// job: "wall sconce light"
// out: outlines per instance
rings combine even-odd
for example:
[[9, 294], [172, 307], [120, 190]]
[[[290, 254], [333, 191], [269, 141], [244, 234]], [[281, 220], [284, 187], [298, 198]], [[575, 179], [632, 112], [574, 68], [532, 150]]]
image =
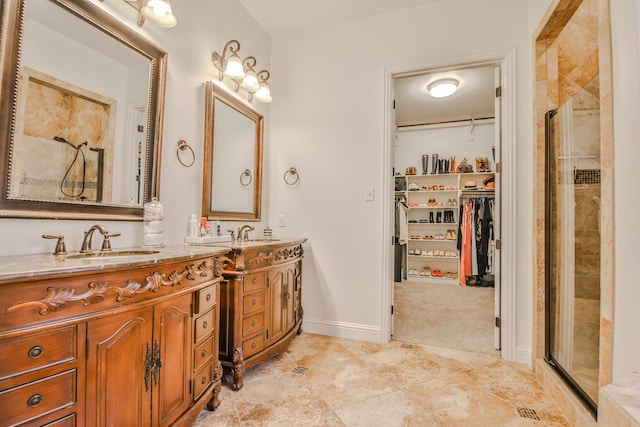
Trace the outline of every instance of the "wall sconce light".
[[212, 57], [212, 61], [215, 67], [218, 71], [218, 77], [221, 82], [227, 77], [234, 81], [235, 85], [234, 89], [237, 93], [240, 88], [244, 89], [247, 93], [248, 102], [252, 102], [254, 98], [263, 103], [268, 103], [272, 101], [270, 90], [268, 83], [266, 82], [270, 76], [268, 70], [261, 70], [257, 74], [254, 67], [258, 64], [254, 56], [249, 56], [242, 60], [238, 54], [241, 46], [237, 40], [231, 40], [224, 46], [222, 54], [213, 51]]
[[162, 27], [171, 28], [177, 24], [177, 20], [172, 10], [170, 0], [124, 0], [124, 2], [134, 8], [139, 13], [137, 25], [142, 27], [147, 19]]
[[440, 98], [447, 97], [452, 95], [456, 92], [459, 82], [454, 79], [442, 79], [434, 82], [428, 85], [428, 90], [431, 96], [436, 98]]

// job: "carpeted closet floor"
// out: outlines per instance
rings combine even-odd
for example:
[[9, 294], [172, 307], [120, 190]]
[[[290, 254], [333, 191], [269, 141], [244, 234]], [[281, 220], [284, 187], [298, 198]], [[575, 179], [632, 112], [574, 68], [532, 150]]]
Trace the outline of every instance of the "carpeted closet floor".
[[445, 348], [499, 355], [501, 353], [494, 349], [494, 287], [463, 287], [453, 284], [438, 284], [404, 281], [394, 283], [394, 326], [392, 339], [400, 341]]

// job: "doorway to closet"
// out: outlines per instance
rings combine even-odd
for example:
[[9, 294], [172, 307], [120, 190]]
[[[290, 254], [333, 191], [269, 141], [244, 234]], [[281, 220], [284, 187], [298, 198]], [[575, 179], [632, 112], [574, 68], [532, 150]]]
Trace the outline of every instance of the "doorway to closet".
[[[391, 155], [394, 179], [393, 205], [394, 215], [394, 234], [392, 339], [424, 345], [500, 355], [501, 342], [500, 219], [501, 193], [499, 169], [501, 149], [501, 135], [500, 64], [490, 63], [424, 70], [393, 77], [394, 113]], [[458, 89], [453, 95], [440, 98], [429, 95], [429, 88], [439, 81], [452, 82]]]

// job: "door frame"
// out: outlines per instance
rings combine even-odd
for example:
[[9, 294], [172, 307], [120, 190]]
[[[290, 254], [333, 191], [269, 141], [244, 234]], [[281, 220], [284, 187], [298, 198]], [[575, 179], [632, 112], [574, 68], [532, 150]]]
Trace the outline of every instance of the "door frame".
[[389, 342], [391, 338], [391, 309], [393, 298], [393, 234], [394, 220], [393, 203], [388, 203], [394, 194], [393, 157], [393, 137], [395, 126], [393, 107], [394, 97], [394, 77], [443, 71], [460, 68], [494, 65], [500, 68], [502, 93], [501, 100], [501, 178], [502, 184], [501, 199], [502, 203], [501, 218], [501, 328], [502, 357], [508, 361], [527, 363], [528, 360], [520, 360], [516, 350], [516, 256], [515, 252], [516, 240], [516, 176], [515, 172], [516, 136], [516, 114], [515, 49], [455, 58], [447, 58], [416, 64], [385, 68], [385, 86], [383, 139], [384, 143], [383, 160], [383, 227], [383, 267], [383, 282], [381, 300], [382, 308], [381, 342]]

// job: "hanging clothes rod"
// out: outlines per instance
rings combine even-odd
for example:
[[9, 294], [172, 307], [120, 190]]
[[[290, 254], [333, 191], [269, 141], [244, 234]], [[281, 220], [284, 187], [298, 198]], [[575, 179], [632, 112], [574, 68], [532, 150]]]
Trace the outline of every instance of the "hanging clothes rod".
[[400, 125], [396, 127], [399, 129], [406, 129], [414, 127], [426, 126], [435, 125], [452, 124], [459, 123], [467, 123], [471, 124], [472, 120], [476, 121], [485, 120], [492, 120], [496, 117], [478, 117], [480, 118], [451, 120], [447, 121], [431, 122], [415, 124], [405, 125]]

